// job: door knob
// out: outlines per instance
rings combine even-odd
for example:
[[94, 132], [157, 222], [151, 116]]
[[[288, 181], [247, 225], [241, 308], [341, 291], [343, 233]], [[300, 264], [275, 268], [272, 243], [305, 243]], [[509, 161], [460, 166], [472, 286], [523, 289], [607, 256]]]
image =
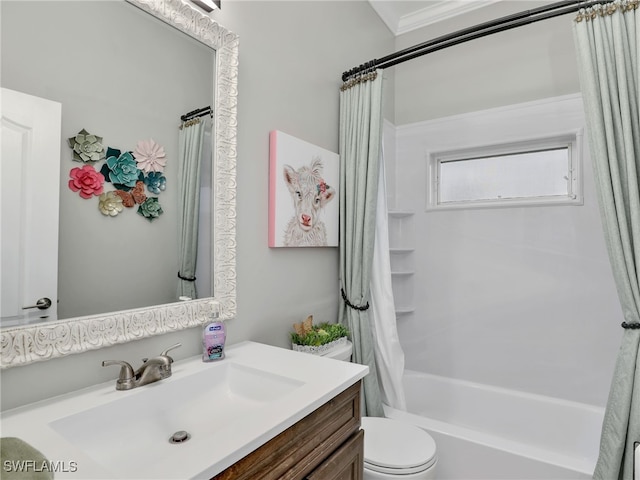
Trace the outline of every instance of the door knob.
[[44, 297], [37, 300], [36, 305], [31, 306], [23, 307], [23, 309], [30, 309], [37, 308], [41, 310], [45, 310], [51, 307], [52, 303], [50, 299], [46, 297]]

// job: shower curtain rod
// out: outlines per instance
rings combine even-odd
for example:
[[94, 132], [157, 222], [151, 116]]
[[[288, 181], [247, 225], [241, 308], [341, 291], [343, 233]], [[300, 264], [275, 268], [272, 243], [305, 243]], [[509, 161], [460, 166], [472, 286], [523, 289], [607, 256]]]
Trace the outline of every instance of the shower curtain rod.
[[510, 15], [450, 33], [420, 44], [415, 45], [378, 59], [374, 59], [351, 69], [342, 74], [342, 80], [346, 81], [350, 78], [360, 73], [378, 68], [387, 68], [424, 55], [452, 46], [485, 36], [554, 17], [576, 12], [583, 8], [587, 8], [597, 4], [611, 3], [611, 0], [566, 0]]
[[186, 121], [196, 117], [200, 117], [209, 114], [213, 115], [213, 111], [210, 105], [199, 109], [194, 110], [185, 114], [180, 117], [181, 121]]

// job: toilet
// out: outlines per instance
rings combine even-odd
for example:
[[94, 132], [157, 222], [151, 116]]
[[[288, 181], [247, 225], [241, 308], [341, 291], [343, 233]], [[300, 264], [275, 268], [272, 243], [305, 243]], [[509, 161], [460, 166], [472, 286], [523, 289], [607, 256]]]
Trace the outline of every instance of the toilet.
[[[435, 469], [437, 461], [435, 441], [427, 432], [414, 425], [396, 420], [376, 417], [363, 417], [361, 423], [362, 428], [365, 432], [364, 449], [364, 480], [435, 480]], [[347, 343], [329, 351], [322, 356], [339, 360], [347, 361], [351, 360], [352, 348], [351, 341]]]

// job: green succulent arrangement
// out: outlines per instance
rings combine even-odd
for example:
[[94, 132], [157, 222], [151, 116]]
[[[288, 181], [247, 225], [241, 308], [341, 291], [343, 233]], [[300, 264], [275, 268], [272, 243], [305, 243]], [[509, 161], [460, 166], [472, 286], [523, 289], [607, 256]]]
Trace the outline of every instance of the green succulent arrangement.
[[321, 346], [336, 340], [342, 337], [347, 337], [349, 333], [348, 329], [342, 324], [321, 323], [303, 331], [296, 329], [297, 331], [291, 333], [291, 340], [293, 344], [308, 346]]

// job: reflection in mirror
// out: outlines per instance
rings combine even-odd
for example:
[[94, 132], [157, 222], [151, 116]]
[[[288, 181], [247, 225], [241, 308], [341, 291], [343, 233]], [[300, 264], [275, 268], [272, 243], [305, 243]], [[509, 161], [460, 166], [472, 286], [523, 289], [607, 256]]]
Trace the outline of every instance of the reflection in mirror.
[[[198, 245], [203, 243], [199, 237], [200, 209], [200, 187], [209, 188], [209, 185], [202, 185], [203, 176], [201, 175], [203, 163], [210, 163], [210, 149], [204, 149], [205, 144], [210, 146], [210, 123], [205, 120], [211, 111], [211, 107], [207, 106], [190, 112], [181, 117], [182, 123], [180, 127], [179, 142], [179, 167], [178, 232], [178, 256], [179, 262], [178, 279], [178, 292], [179, 298], [186, 299], [198, 298], [197, 277], [196, 278]], [[204, 141], [208, 137], [209, 141]]]
[[[1, 314], [0, 325], [6, 326], [39, 320], [40, 316], [55, 316], [58, 303], [50, 299], [57, 299], [58, 229], [59, 184], [55, 180], [60, 176], [61, 110], [60, 103], [8, 89], [1, 88], [2, 126], [1, 134], [2, 156], [0, 234], [1, 260], [0, 300]], [[48, 200], [34, 205], [38, 198]]]
[[[181, 0], [129, 0], [97, 2], [1, 2], [2, 87], [61, 104], [60, 172], [47, 180], [59, 187], [58, 320], [48, 318], [38, 324], [2, 329], [2, 367], [22, 364], [197, 325], [195, 317], [212, 306], [206, 298], [214, 295], [224, 320], [235, 316], [235, 158], [237, 59], [237, 37]], [[180, 276], [204, 280], [197, 295], [206, 299], [175, 303], [184, 291], [179, 289], [179, 234], [179, 136], [180, 116], [204, 106], [213, 106], [211, 116], [201, 117], [205, 139], [202, 166], [201, 220], [210, 224], [199, 227], [207, 242], [198, 241], [196, 246], [202, 257], [197, 270]], [[136, 149], [147, 149], [150, 164], [167, 162], [162, 171], [162, 182], [154, 189], [135, 182], [149, 176], [136, 162], [141, 177], [125, 179], [112, 164]], [[135, 207], [124, 207], [114, 216], [100, 213], [100, 193], [123, 189], [122, 201], [133, 197]], [[105, 177], [103, 192], [86, 190], [70, 171], [88, 166]], [[103, 157], [92, 158], [95, 148], [75, 150], [89, 154], [89, 162], [73, 161], [72, 142], [80, 133], [79, 142], [88, 139], [105, 147]], [[36, 187], [37, 194], [27, 207], [37, 219], [49, 199]], [[141, 204], [134, 200], [141, 193], [156, 200], [162, 207], [138, 212]], [[161, 162], [150, 152], [164, 152]]]
[[[122, 2], [7, 2], [2, 4], [2, 86], [62, 104], [62, 137], [60, 159], [60, 200], [57, 310], [60, 319], [167, 303], [178, 300], [178, 191], [178, 141], [180, 116], [198, 107], [211, 105], [213, 100], [213, 50], [129, 4]], [[58, 180], [54, 178], [43, 179], [45, 186], [31, 185], [39, 199], [29, 202], [36, 213], [51, 198], [41, 195], [43, 187]], [[73, 138], [76, 148], [102, 146], [93, 156], [74, 154], [68, 140]], [[153, 147], [164, 152], [161, 162], [140, 163], [143, 158], [153, 159]], [[110, 196], [112, 207], [100, 212], [100, 192]], [[45, 296], [45, 292], [25, 292], [24, 304]], [[101, 178], [105, 178], [95, 188], [87, 189], [86, 177]], [[99, 138], [93, 143], [85, 134], [77, 144], [76, 137], [83, 129]], [[144, 217], [148, 207], [162, 209], [159, 217]], [[105, 34], [96, 34], [96, 25], [109, 25]], [[84, 187], [75, 193], [71, 188], [79, 183]], [[124, 199], [108, 192], [124, 192]], [[124, 155], [132, 151], [136, 161]], [[207, 121], [209, 142], [211, 123]], [[202, 292], [202, 296], [211, 296], [213, 292]], [[198, 200], [197, 192], [190, 192]]]

